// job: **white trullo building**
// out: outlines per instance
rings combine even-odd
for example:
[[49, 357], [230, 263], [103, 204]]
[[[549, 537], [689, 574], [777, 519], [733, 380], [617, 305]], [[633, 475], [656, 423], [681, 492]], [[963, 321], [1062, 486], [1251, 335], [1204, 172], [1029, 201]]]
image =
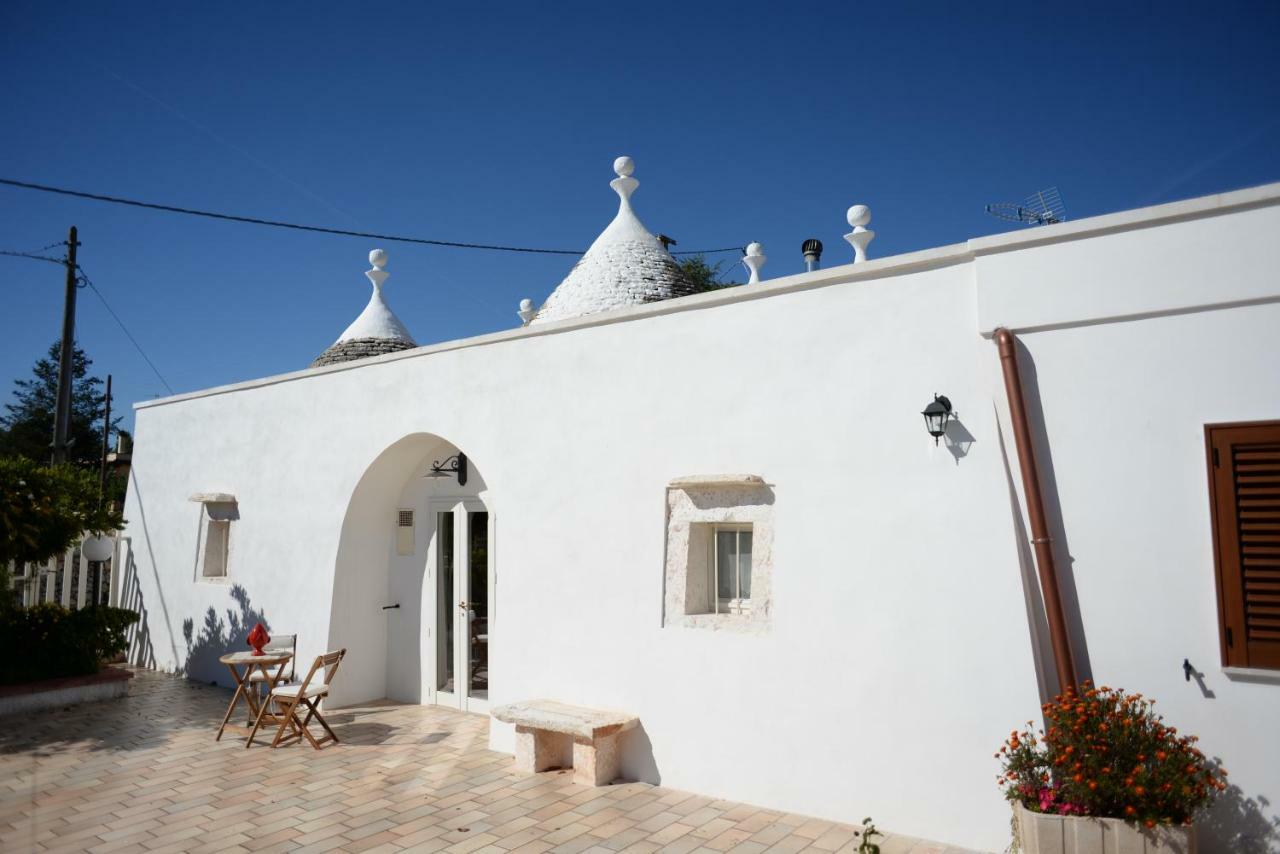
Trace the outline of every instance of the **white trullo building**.
[[[1009, 812], [994, 784], [993, 747], [1055, 691], [1065, 670], [1160, 698], [1162, 712], [1229, 767], [1237, 793], [1207, 826], [1206, 851], [1253, 822], [1275, 822], [1280, 792], [1280, 632], [1276, 468], [1240, 466], [1280, 448], [1280, 184], [1050, 226], [698, 293], [631, 209], [632, 164], [618, 161], [619, 215], [541, 307], [522, 305], [523, 326], [475, 338], [418, 346], [380, 296], [387, 256], [375, 253], [370, 307], [310, 369], [138, 404], [122, 596], [144, 614], [135, 657], [202, 680], [223, 677], [216, 659], [256, 621], [297, 636], [300, 660], [337, 646], [350, 650], [332, 704], [387, 698], [485, 713], [495, 703], [540, 698], [637, 714], [641, 723], [624, 744], [625, 777], [848, 822], [872, 813], [882, 825], [972, 846], [1003, 847]], [[936, 394], [948, 398], [953, 415], [936, 442], [920, 416]], [[866, 256], [868, 211], [851, 210], [853, 255]], [[512, 728], [493, 722], [491, 747], [512, 751]]]

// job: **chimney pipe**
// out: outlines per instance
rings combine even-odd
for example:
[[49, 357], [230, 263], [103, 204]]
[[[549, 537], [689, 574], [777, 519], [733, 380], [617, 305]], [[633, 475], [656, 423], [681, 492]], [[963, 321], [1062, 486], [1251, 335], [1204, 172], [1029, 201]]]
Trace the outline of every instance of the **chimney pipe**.
[[806, 267], [806, 272], [811, 272], [820, 269], [820, 260], [823, 249], [821, 241], [814, 239], [807, 239], [802, 246], [802, 251]]

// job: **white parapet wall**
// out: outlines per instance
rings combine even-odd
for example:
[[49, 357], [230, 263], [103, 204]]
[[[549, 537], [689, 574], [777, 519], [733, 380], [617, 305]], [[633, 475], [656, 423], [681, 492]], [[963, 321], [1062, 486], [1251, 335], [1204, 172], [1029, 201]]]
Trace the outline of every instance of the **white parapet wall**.
[[[435, 508], [457, 483], [423, 478], [430, 463], [462, 450], [473, 468], [468, 496], [492, 513], [494, 592], [488, 628], [489, 702], [542, 698], [639, 716], [622, 762], [625, 775], [682, 789], [849, 822], [870, 814], [884, 827], [970, 846], [1001, 849], [1009, 839], [1009, 811], [996, 786], [993, 752], [1010, 730], [1035, 717], [1051, 683], [1010, 426], [992, 330], [1003, 324], [1019, 335], [1077, 654], [1094, 679], [1158, 697], [1166, 717], [1230, 767], [1239, 811], [1252, 802], [1269, 821], [1280, 798], [1280, 684], [1232, 682], [1220, 667], [1202, 427], [1208, 422], [1280, 418], [1279, 185], [1062, 225], [429, 347], [139, 404], [120, 603], [143, 610], [134, 656], [202, 680], [226, 678], [216, 657], [259, 620], [297, 637], [300, 661], [336, 645], [351, 650], [333, 692], [335, 704], [386, 696], [425, 703], [436, 697], [439, 602], [433, 578]], [[664, 621], [669, 483], [680, 477], [755, 472], [769, 488], [769, 615], [758, 631], [707, 631], [704, 620]], [[187, 497], [208, 491], [236, 495], [224, 579], [200, 575], [201, 509]], [[947, 394], [961, 416], [937, 446], [919, 416], [934, 393]], [[414, 510], [413, 553], [398, 554], [395, 520], [401, 510]], [[493, 724], [491, 746], [512, 751], [511, 727]], [[1185, 657], [1203, 673], [1204, 689], [1182, 677]]]

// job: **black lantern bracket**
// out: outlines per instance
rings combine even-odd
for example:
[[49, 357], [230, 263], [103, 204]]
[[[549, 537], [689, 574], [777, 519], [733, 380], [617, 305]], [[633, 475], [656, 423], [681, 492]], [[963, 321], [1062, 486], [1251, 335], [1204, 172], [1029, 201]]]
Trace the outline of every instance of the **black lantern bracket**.
[[468, 467], [466, 455], [460, 452], [443, 460], [433, 462], [425, 477], [434, 478], [442, 478], [456, 475], [459, 485], [465, 487], [468, 477]]
[[948, 423], [960, 413], [952, 408], [951, 402], [946, 396], [935, 393], [933, 400], [924, 409], [921, 413], [924, 418], [928, 432], [935, 440], [935, 445], [939, 444], [941, 438], [946, 432]]

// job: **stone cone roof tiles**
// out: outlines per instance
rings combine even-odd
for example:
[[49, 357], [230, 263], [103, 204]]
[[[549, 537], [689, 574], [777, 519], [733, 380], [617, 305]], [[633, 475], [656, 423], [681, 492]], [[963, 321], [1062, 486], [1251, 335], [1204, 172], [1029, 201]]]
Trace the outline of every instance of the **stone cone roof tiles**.
[[615, 161], [616, 179], [610, 184], [620, 197], [619, 212], [541, 307], [530, 323], [535, 324], [583, 316], [626, 306], [642, 304], [696, 293], [700, 290], [686, 275], [663, 245], [640, 221], [631, 206], [630, 195], [640, 183], [630, 175], [635, 167], [630, 158], [622, 157]]
[[311, 363], [312, 367], [337, 363], [413, 348], [418, 346], [405, 326], [386, 304], [382, 294], [382, 286], [389, 274], [384, 270], [388, 255], [381, 249], [371, 252], [369, 258], [374, 268], [365, 273], [374, 287], [369, 302], [361, 314], [339, 337], [336, 341]]
[[414, 348], [415, 343], [382, 338], [362, 338], [340, 341], [332, 345], [323, 352], [311, 363], [310, 367], [316, 367], [350, 361]]

